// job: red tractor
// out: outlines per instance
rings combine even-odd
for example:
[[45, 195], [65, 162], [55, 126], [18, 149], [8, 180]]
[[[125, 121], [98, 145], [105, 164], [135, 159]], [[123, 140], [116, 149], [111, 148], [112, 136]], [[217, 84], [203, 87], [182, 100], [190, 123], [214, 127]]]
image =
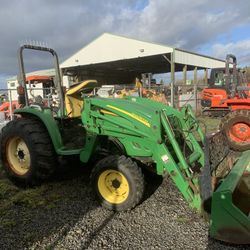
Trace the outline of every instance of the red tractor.
[[[219, 116], [223, 117], [221, 124], [221, 128], [227, 136], [230, 147], [235, 150], [242, 151], [250, 149], [250, 85], [244, 76], [244, 72], [237, 70], [237, 65], [236, 56], [229, 54], [226, 58], [226, 65], [225, 69], [214, 69], [211, 71], [211, 75], [209, 83], [209, 87], [204, 89], [201, 94], [201, 104], [203, 108], [203, 113], [206, 113], [212, 116]], [[231, 70], [230, 66], [231, 60], [233, 64], [233, 68]]]

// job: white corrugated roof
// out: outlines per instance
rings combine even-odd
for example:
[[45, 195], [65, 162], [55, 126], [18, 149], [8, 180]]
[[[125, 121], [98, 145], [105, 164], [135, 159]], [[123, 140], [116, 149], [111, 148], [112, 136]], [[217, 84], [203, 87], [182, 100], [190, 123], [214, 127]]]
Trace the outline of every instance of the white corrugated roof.
[[101, 63], [118, 61], [119, 60], [141, 58], [155, 55], [168, 54], [174, 52], [175, 56], [175, 62], [179, 64], [185, 64], [205, 68], [210, 68], [225, 67], [225, 61], [211, 57], [191, 52], [186, 51], [169, 46], [163, 45], [147, 42], [107, 33], [104, 33], [86, 46], [70, 57], [61, 64], [61, 68], [67, 68]]
[[169, 53], [173, 52], [173, 48], [171, 47], [150, 43], [128, 38], [107, 33], [104, 33], [92, 42], [73, 55], [62, 63], [60, 64], [61, 68], [73, 67], [76, 66], [115, 61], [119, 60], [136, 58]]
[[211, 57], [191, 52], [186, 51], [179, 49], [175, 49], [175, 53], [174, 55], [175, 59], [175, 63], [183, 64], [186, 65], [190, 65], [205, 68], [224, 68], [225, 66], [225, 61]]

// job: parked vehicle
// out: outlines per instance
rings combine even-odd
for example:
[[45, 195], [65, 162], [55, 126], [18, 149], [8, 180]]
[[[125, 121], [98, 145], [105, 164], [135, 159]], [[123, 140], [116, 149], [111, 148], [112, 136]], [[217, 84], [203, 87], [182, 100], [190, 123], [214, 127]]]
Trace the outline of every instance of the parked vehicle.
[[[92, 167], [91, 181], [99, 201], [105, 208], [118, 211], [128, 210], [133, 208], [142, 201], [145, 189], [145, 182], [142, 168], [149, 168], [158, 175], [169, 175], [174, 183], [190, 206], [200, 212], [204, 212], [208, 215], [210, 223], [210, 235], [214, 238], [233, 243], [250, 243], [250, 233], [249, 202], [250, 151], [246, 151], [232, 166], [225, 166], [225, 171], [217, 172], [219, 164], [229, 152], [222, 133], [215, 134], [210, 139], [206, 137], [189, 106], [184, 107], [179, 111], [162, 103], [139, 97], [111, 98], [101, 98], [94, 96], [82, 98], [81, 92], [85, 91], [85, 87], [92, 88], [96, 85], [96, 80], [90, 80], [73, 88], [64, 96], [62, 89], [57, 53], [53, 49], [24, 45], [19, 49], [20, 70], [23, 77], [21, 83], [25, 83], [25, 75], [22, 58], [23, 49], [40, 50], [50, 52], [54, 57], [57, 81], [55, 85], [60, 96], [59, 109], [56, 114], [49, 108], [41, 105], [31, 104], [28, 99], [26, 84], [19, 85], [24, 90], [20, 92], [23, 107], [15, 110], [16, 119], [10, 122], [3, 128], [1, 136], [1, 157], [4, 168], [10, 179], [20, 184], [34, 185], [51, 176], [58, 164], [58, 157], [78, 156], [81, 162], [86, 163], [98, 159], [97, 163]], [[212, 144], [214, 152], [208, 152]]]

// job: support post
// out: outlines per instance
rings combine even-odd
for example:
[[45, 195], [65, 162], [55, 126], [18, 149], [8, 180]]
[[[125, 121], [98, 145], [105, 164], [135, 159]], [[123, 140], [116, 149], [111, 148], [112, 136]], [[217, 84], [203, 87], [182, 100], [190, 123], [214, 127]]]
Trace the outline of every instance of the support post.
[[175, 84], [175, 65], [174, 50], [171, 54], [171, 106], [174, 107], [174, 92], [175, 88], [174, 90]]
[[186, 85], [187, 77], [187, 65], [184, 65], [183, 68], [183, 84]]
[[151, 83], [152, 77], [152, 73], [148, 73], [148, 86], [150, 90], [151, 88]]
[[197, 91], [197, 67], [195, 67], [194, 70], [194, 83], [193, 81], [194, 87], [194, 91], [195, 105], [195, 112], [197, 112], [198, 103], [197, 100], [198, 102], [197, 98], [198, 100]]
[[207, 67], [204, 71], [204, 84], [207, 85], [208, 83], [208, 71]]
[[142, 75], [142, 79], [143, 87], [146, 87], [146, 76], [144, 72]]

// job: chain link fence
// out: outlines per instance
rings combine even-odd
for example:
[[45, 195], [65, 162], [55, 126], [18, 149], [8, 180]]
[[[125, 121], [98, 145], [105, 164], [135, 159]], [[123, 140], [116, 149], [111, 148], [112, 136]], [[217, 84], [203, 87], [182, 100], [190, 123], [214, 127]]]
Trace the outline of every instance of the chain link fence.
[[[18, 94], [16, 89], [0, 89], [0, 130], [10, 121], [14, 118], [13, 114], [14, 110], [20, 107], [20, 105], [18, 102]], [[31, 103], [33, 103], [41, 105], [45, 107], [50, 107], [57, 104], [59, 100], [58, 101], [58, 96], [56, 91], [55, 88], [28, 88], [27, 91], [30, 104]]]
[[175, 86], [175, 106], [176, 108], [180, 108], [188, 104], [191, 105], [196, 114], [200, 114], [202, 110], [201, 101], [201, 93], [203, 89], [207, 87], [207, 85], [177, 85], [179, 86]]

